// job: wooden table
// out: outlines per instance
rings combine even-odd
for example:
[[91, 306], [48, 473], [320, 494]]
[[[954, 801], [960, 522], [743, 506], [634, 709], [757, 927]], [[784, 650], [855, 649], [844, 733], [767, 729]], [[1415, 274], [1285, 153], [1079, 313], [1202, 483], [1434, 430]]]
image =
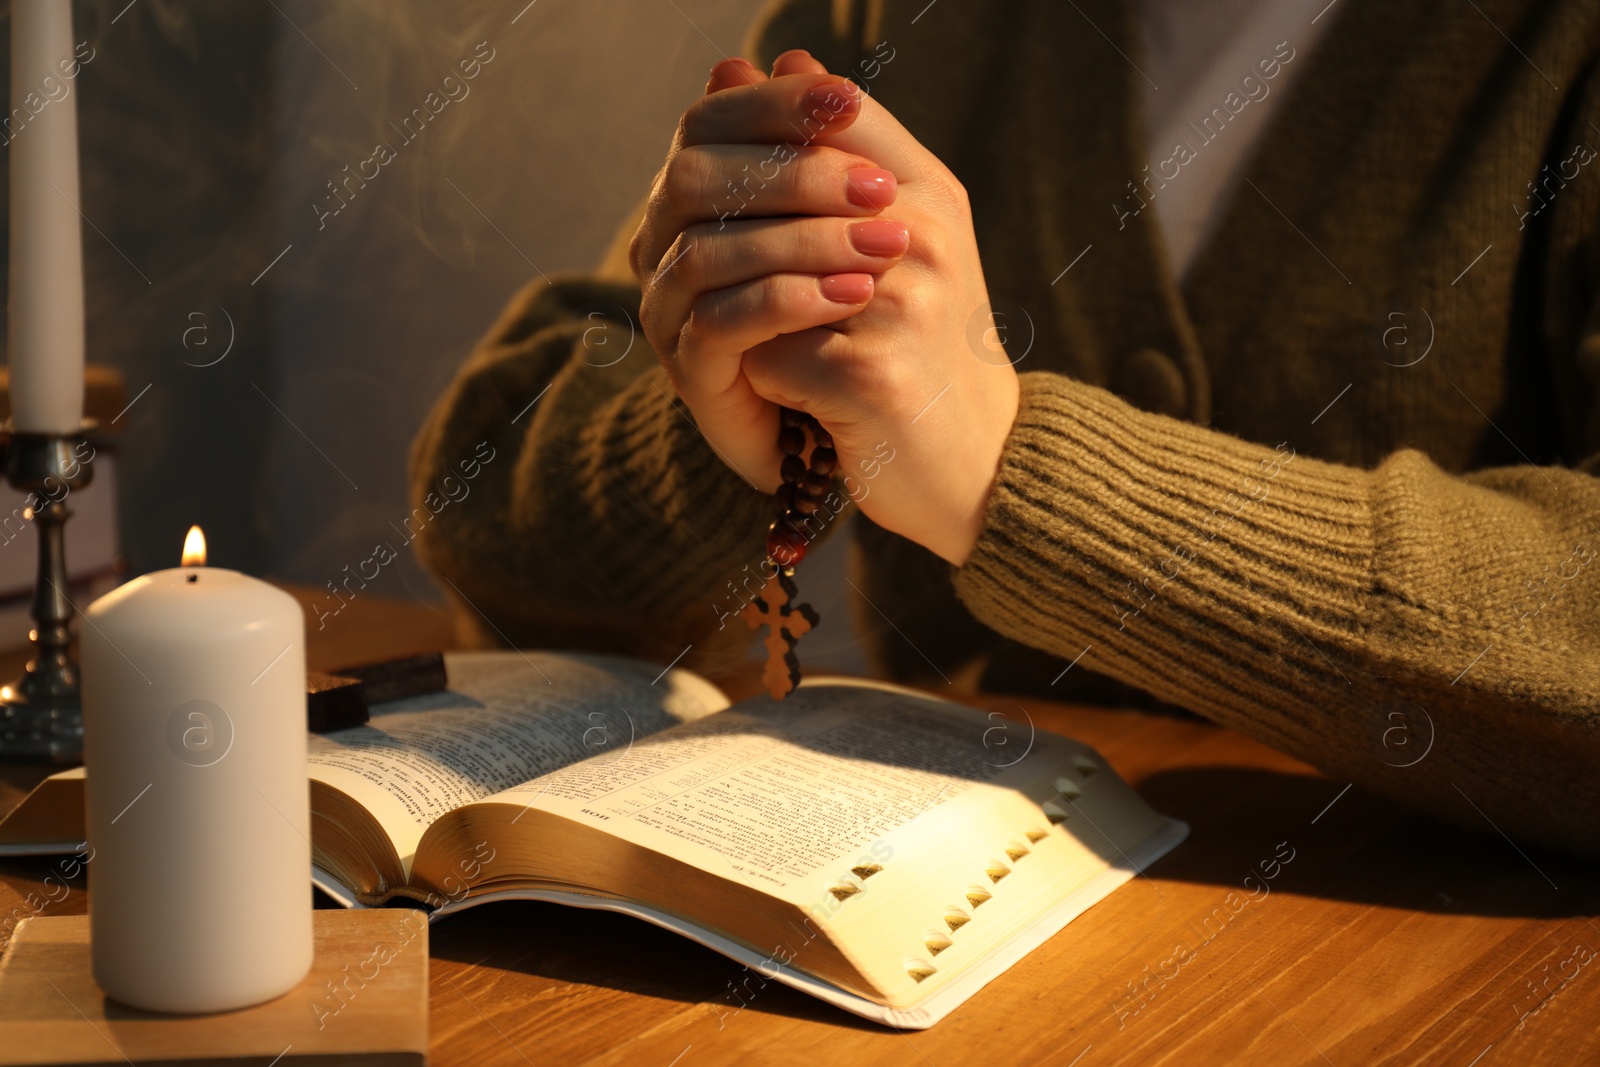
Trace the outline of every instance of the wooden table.
[[[1461, 1067], [1600, 1063], [1600, 923], [1600, 871], [1573, 859], [1513, 844], [1485, 825], [1482, 832], [1454, 828], [1320, 776], [1308, 767], [1234, 733], [1193, 720], [1027, 702], [1033, 724], [1090, 742], [1159, 809], [1191, 823], [1189, 841], [1082, 917], [929, 1032], [899, 1033], [858, 1020], [773, 983], [740, 1000], [730, 991], [743, 969], [708, 950], [626, 917], [532, 903], [502, 903], [451, 918], [432, 931], [431, 1017], [433, 1064], [643, 1065], [687, 1067], [751, 1062], [951, 1067], [1024, 1063], [1105, 1067], [1115, 1064], [1445, 1064]], [[431, 608], [356, 600], [326, 632], [311, 632], [311, 664], [320, 668], [450, 644], [449, 621]], [[20, 908], [56, 865], [46, 860], [0, 860], [0, 916]], [[9, 808], [42, 772], [35, 768], [0, 768], [0, 809]], [[83, 913], [87, 895], [81, 879], [44, 914]], [[1266, 889], [1246, 890], [1243, 879], [1275, 856], [1284, 862]], [[1023, 718], [1016, 701], [985, 698], [981, 706]]]

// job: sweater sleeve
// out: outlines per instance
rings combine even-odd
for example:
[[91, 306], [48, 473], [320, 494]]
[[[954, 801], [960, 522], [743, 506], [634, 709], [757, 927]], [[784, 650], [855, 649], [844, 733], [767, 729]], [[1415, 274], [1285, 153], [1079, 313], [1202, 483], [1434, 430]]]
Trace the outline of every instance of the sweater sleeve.
[[1044, 371], [1022, 375], [1022, 401], [975, 551], [956, 575], [957, 594], [982, 621], [1017, 640], [1071, 659], [1088, 645], [1083, 663], [1289, 752], [1331, 774], [1463, 822], [1593, 854], [1600, 849], [1600, 521], [1600, 479], [1571, 469], [1523, 467], [1451, 477], [1414, 450], [1397, 452], [1372, 471], [1325, 463], [1134, 408], [1104, 391]]
[[[1600, 435], [1600, 185], [1564, 189], [1531, 264], [1542, 306], [1533, 321], [1553, 371], [1548, 416], [1561, 424], [1565, 466], [1516, 466], [1452, 475], [1415, 450], [1399, 450], [1370, 470], [1298, 457], [1291, 442], [1266, 446], [1134, 408], [1107, 392], [1049, 373], [1022, 374], [1022, 401], [975, 551], [954, 577], [958, 594], [978, 618], [1016, 640], [1069, 659], [1088, 649], [1083, 664], [1289, 752], [1328, 773], [1470, 827], [1600, 856]], [[1587, 139], [1600, 118], [1600, 74], [1575, 89], [1565, 144]]]
[[750, 631], [732, 616], [757, 584], [771, 502], [723, 463], [699, 431], [637, 327], [640, 293], [633, 284], [570, 277], [532, 284], [516, 297], [440, 398], [412, 447], [411, 478], [415, 515], [430, 510], [428, 497], [456, 499], [468, 470], [476, 475], [466, 494], [421, 526], [415, 541], [424, 563], [439, 577], [470, 643], [603, 649], [671, 660], [693, 642], [697, 666], [715, 669], [714, 656], [741, 646]]

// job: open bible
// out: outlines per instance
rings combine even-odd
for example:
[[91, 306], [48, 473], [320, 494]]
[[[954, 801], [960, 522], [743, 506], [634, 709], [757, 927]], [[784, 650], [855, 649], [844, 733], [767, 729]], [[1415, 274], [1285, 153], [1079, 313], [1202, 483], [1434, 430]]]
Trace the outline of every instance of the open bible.
[[[495, 899], [535, 899], [620, 911], [677, 931], [775, 979], [868, 1018], [906, 1028], [927, 1027], [1182, 839], [1188, 828], [1151, 810], [1091, 748], [904, 688], [847, 679], [810, 679], [781, 703], [762, 697], [735, 704], [694, 673], [615, 657], [527, 652], [449, 653], [449, 691], [377, 706], [368, 725], [310, 738], [314, 882], [346, 906], [378, 906], [402, 897], [430, 908], [434, 917]], [[78, 848], [83, 827], [48, 824], [81, 816], [81, 771], [48, 780], [0, 825], [0, 853]]]

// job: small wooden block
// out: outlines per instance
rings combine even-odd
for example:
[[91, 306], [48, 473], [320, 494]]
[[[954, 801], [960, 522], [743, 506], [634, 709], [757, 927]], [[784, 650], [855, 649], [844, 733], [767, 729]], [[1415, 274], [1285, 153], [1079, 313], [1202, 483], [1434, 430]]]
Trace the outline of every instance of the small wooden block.
[[369, 721], [368, 701], [360, 678], [313, 671], [307, 671], [307, 730], [319, 734], [362, 725]]
[[271, 1063], [282, 1057], [280, 1067], [343, 1063], [426, 1067], [428, 1040], [428, 932], [425, 914], [415, 909], [317, 910], [315, 914], [315, 957], [311, 971], [296, 989], [272, 1001], [246, 1009], [209, 1015], [167, 1015], [136, 1010], [108, 1000], [92, 980], [87, 916], [32, 917], [19, 923], [0, 963], [0, 1057], [8, 1064], [124, 1066], [128, 1063]]
[[341, 668], [335, 674], [354, 678], [362, 683], [365, 702], [369, 706], [418, 695], [441, 692], [448, 688], [448, 679], [443, 653], [431, 652], [412, 656]]
[[313, 733], [326, 733], [368, 723], [370, 706], [413, 696], [442, 692], [449, 686], [443, 653], [434, 652], [344, 668], [332, 673], [309, 671], [307, 679], [307, 727]]

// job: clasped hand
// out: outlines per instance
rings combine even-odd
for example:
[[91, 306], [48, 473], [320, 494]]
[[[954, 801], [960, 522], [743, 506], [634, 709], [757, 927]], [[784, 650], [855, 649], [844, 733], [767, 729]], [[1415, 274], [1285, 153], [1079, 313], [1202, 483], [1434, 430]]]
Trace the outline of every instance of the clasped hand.
[[630, 247], [630, 262], [643, 287], [642, 326], [701, 431], [726, 463], [764, 492], [779, 485], [778, 406], [808, 411], [833, 435], [844, 474], [892, 449], [895, 458], [859, 502], [868, 517], [959, 566], [971, 552], [1018, 403], [1018, 381], [993, 328], [966, 192], [947, 168], [880, 105], [802, 51], [779, 56], [770, 78], [742, 59], [728, 60], [714, 68], [705, 96], [686, 111]]

